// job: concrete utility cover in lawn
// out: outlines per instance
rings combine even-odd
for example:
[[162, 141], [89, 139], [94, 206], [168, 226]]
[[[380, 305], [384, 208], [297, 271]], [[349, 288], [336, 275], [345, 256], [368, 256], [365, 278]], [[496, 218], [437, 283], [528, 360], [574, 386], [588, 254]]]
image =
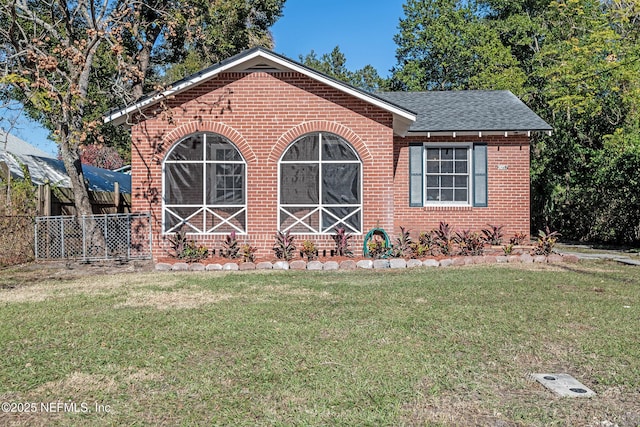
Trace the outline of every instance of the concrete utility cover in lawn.
[[532, 374], [532, 377], [546, 387], [563, 397], [590, 397], [595, 396], [595, 392], [588, 388], [571, 376], [567, 374], [547, 374], [544, 373], [540, 374]]

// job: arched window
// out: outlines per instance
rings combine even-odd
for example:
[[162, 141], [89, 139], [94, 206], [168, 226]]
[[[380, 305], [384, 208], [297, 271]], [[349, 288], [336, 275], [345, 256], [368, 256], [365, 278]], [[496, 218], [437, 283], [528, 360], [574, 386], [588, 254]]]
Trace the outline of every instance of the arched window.
[[316, 234], [333, 233], [337, 227], [341, 227], [352, 233], [362, 233], [362, 164], [355, 150], [341, 137], [328, 133], [311, 133], [303, 136], [292, 143], [282, 156], [279, 166], [279, 226], [281, 231], [290, 231], [297, 234]]
[[166, 156], [163, 165], [163, 232], [168, 233], [176, 232], [184, 227], [189, 234], [210, 234], [235, 232], [246, 233], [246, 163], [237, 149], [230, 141], [221, 135], [210, 133], [199, 133], [188, 136], [174, 145]]

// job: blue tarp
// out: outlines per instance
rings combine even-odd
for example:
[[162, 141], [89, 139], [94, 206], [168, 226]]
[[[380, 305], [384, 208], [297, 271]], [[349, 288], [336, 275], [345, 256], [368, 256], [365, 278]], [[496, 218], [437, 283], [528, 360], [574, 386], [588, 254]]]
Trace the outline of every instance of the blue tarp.
[[[64, 188], [70, 188], [70, 183], [63, 162], [53, 158], [25, 155], [13, 154], [0, 151], [0, 161], [6, 162], [13, 177], [24, 178], [24, 176], [21, 165], [27, 166], [33, 182], [38, 185], [50, 183], [53, 186]], [[83, 171], [88, 182], [88, 189], [92, 191], [105, 192], [114, 192], [114, 182], [119, 182], [120, 193], [131, 194], [131, 176], [127, 174], [116, 172], [106, 169], [98, 168], [93, 166], [83, 165]]]

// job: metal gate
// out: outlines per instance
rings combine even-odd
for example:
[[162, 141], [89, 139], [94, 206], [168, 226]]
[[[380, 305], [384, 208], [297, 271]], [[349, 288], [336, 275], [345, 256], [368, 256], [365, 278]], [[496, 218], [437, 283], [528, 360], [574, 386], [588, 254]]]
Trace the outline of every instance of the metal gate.
[[84, 216], [79, 218], [74, 216], [59, 216], [37, 217], [35, 225], [35, 255], [37, 260], [68, 259], [78, 259], [83, 261], [102, 260], [126, 260], [151, 259], [151, 220], [149, 212], [141, 214], [113, 214]]

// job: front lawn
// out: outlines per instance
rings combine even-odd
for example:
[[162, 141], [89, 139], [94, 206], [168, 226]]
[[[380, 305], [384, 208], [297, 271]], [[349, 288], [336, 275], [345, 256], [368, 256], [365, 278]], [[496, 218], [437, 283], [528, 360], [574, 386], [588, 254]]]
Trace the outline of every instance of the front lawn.
[[[605, 262], [592, 262], [567, 265], [501, 265], [395, 271], [203, 273], [134, 273], [80, 277], [69, 280], [41, 279], [19, 284], [17, 271], [0, 272], [0, 401], [15, 412], [0, 413], [0, 424], [37, 425], [144, 425], [148, 424], [183, 425], [542, 425], [640, 425], [640, 268]], [[530, 379], [531, 372], [569, 373], [599, 394], [593, 399], [559, 398]]]

